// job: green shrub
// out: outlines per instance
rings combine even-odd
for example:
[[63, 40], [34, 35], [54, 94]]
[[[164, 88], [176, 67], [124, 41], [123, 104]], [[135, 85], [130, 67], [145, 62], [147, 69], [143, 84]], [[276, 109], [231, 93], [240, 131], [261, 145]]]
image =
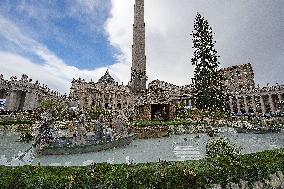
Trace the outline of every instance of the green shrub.
[[20, 136], [20, 141], [26, 143], [27, 143], [31, 142], [34, 138], [31, 132], [32, 131], [25, 130], [23, 131], [21, 131]]
[[241, 149], [236, 147], [235, 145], [231, 144], [228, 138], [220, 138], [222, 137], [218, 138], [211, 139], [207, 142], [206, 149], [206, 155], [208, 158], [225, 157], [230, 157], [234, 158], [240, 155], [240, 153]]
[[0, 121], [0, 125], [32, 125], [33, 123], [33, 121], [29, 120], [7, 120], [5, 121]]
[[111, 112], [108, 110], [102, 108], [98, 106], [94, 106], [87, 110], [87, 115], [93, 120], [98, 120], [100, 117], [102, 115], [107, 118], [108, 117], [111, 115]]
[[59, 121], [66, 120], [68, 117], [68, 103], [62, 100], [58, 100], [51, 99], [47, 100], [44, 100], [40, 102], [38, 106], [34, 112], [32, 116], [32, 118], [36, 120], [40, 120], [42, 119], [41, 117], [43, 113], [48, 112], [50, 113], [50, 115], [54, 121]]
[[[151, 163], [132, 165], [112, 165], [104, 163], [83, 167], [42, 167], [38, 166], [8, 167], [0, 166], [0, 188], [10, 189], [19, 188], [56, 188], [60, 189], [71, 188], [127, 188], [131, 189], [135, 188], [144, 189], [157, 188], [162, 189], [173, 188], [177, 189], [190, 188], [205, 188], [213, 184], [220, 184], [224, 187], [228, 182], [233, 182], [237, 183], [240, 179], [252, 182], [266, 180], [270, 174], [274, 174], [277, 170], [284, 172], [284, 149], [277, 149], [279, 150], [266, 151], [254, 154], [238, 156], [238, 164], [231, 165], [230, 156], [221, 156], [210, 159], [206, 158], [198, 161], [174, 162], [169, 162]], [[219, 162], [218, 166], [213, 166], [212, 162]]]

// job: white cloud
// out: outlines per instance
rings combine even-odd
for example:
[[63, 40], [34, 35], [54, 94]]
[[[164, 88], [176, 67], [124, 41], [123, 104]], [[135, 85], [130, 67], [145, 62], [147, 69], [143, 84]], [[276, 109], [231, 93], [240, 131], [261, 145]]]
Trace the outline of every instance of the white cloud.
[[43, 66], [32, 62], [24, 57], [20, 56], [21, 55], [14, 54], [7, 52], [0, 52], [1, 70], [1, 72], [7, 80], [10, 76], [16, 76], [19, 78], [24, 73], [31, 77], [34, 81], [38, 80], [42, 83], [46, 84], [52, 89], [57, 90], [61, 92], [63, 92], [67, 91], [68, 87], [69, 85], [70, 87], [70, 82], [67, 80], [57, 76], [56, 73], [47, 66]]
[[102, 26], [105, 20], [105, 14], [107, 15], [109, 10], [110, 4], [110, 0], [75, 0], [73, 1], [68, 1], [67, 6], [66, 4], [67, 10], [66, 15], [80, 22], [82, 29], [78, 28], [80, 31], [84, 33], [89, 32], [94, 32], [98, 31], [103, 32], [103, 30]]
[[82, 6], [83, 9], [90, 13], [91, 12], [93, 12], [100, 4], [100, 0], [77, 0], [75, 1], [78, 7], [78, 5]]
[[[284, 82], [283, 73], [284, 66], [283, 61], [283, 40], [284, 38], [281, 25], [283, 21], [283, 16], [281, 6], [282, 2], [278, 1], [276, 2], [261, 0], [243, 1], [232, 1], [222, 0], [218, 1], [202, 0], [145, 0], [146, 45], [147, 65], [147, 73], [150, 81], [157, 78], [163, 80], [179, 85], [189, 84], [193, 76], [194, 68], [191, 64], [190, 60], [193, 53], [192, 47], [192, 42], [190, 34], [193, 29], [194, 20], [197, 12], [199, 12], [207, 19], [215, 34], [214, 38], [217, 42], [216, 46], [222, 67], [224, 67], [251, 62], [254, 68], [256, 77], [256, 82], [263, 84], [267, 82], [275, 83], [275, 80]], [[133, 8], [134, 0], [112, 0], [112, 5], [111, 16], [107, 22], [106, 26], [106, 30], [109, 34], [109, 40], [112, 45], [120, 49], [121, 53], [118, 57], [118, 62], [127, 63], [131, 63], [132, 28], [133, 20]]]
[[[146, 45], [147, 67], [147, 74], [150, 81], [154, 79], [159, 79], [171, 82], [180, 85], [188, 84], [190, 81], [190, 77], [189, 73], [192, 73], [192, 68], [189, 62], [190, 58], [191, 42], [187, 37], [189, 36], [183, 36], [175, 31], [169, 26], [173, 26], [171, 15], [168, 11], [170, 11], [171, 7], [160, 1], [145, 1], [145, 11], [146, 33]], [[131, 48], [132, 44], [132, 36], [133, 34], [132, 27], [134, 20], [134, 0], [120, 1], [122, 0], [112, 0], [112, 5], [111, 16], [106, 24], [106, 29], [109, 34], [109, 40], [113, 46], [119, 48], [121, 52], [118, 56], [118, 62], [131, 64], [131, 60], [132, 52]], [[184, 38], [188, 40], [187, 44]], [[176, 4], [175, 0], [172, 4]]]
[[[11, 76], [16, 76], [19, 78], [24, 73], [34, 80], [38, 80], [42, 83], [46, 84], [50, 88], [58, 91], [62, 93], [68, 93], [70, 88], [72, 79], [81, 77], [89, 81], [91, 80], [96, 81], [105, 73], [107, 67], [103, 67], [93, 70], [81, 70], [75, 67], [69, 66], [64, 63], [54, 55], [45, 52], [41, 52], [43, 57], [45, 58], [45, 64], [39, 64], [35, 63], [28, 59], [22, 56], [8, 52], [0, 52], [0, 63], [1, 72], [7, 80]], [[115, 64], [110, 67], [110, 74], [114, 76], [116, 80], [120, 79], [115, 75], [123, 75], [125, 68], [120, 66], [119, 64]], [[50, 63], [51, 60], [54, 63]]]
[[[95, 82], [103, 75], [107, 68], [103, 67], [93, 70], [81, 70], [75, 67], [67, 65], [64, 61], [57, 56], [46, 47], [42, 44], [26, 35], [22, 32], [18, 26], [6, 18], [0, 15], [0, 35], [9, 41], [20, 47], [22, 49], [39, 57], [43, 62], [43, 64], [39, 64], [31, 61], [24, 57], [13, 53], [7, 52], [0, 52], [0, 62], [1, 72], [5, 75], [15, 75], [19, 76], [24, 73], [37, 80], [46, 84], [51, 88], [63, 93], [64, 92], [68, 92], [71, 84], [72, 78], [76, 78], [80, 77], [90, 81], [92, 78]], [[120, 80], [126, 82], [125, 71], [125, 64], [118, 63], [109, 67], [111, 75], [118, 79], [118, 75]]]
[[[112, 0], [111, 3], [112, 3], [112, 7], [110, 15], [111, 15], [109, 19], [107, 21], [105, 25], [105, 28], [108, 34], [108, 38], [111, 45], [120, 50], [120, 53], [116, 55], [117, 61], [120, 63], [129, 65], [129, 71], [130, 69], [132, 53], [131, 47], [132, 45], [132, 31], [133, 17], [134, 13], [133, 12], [133, 7], [132, 9], [130, 8], [134, 6], [134, 1], [132, 0], [124, 0], [123, 2], [118, 0]], [[129, 77], [130, 80], [130, 73], [128, 73]]]

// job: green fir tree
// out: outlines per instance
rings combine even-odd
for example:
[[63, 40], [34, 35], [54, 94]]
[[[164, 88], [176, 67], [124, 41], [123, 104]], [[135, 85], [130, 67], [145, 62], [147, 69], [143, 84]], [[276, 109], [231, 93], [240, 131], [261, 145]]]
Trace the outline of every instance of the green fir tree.
[[197, 14], [194, 24], [194, 30], [191, 35], [193, 36], [193, 44], [194, 54], [192, 60], [191, 58], [192, 65], [196, 66], [195, 69], [193, 81], [194, 94], [193, 97], [196, 108], [212, 112], [221, 111], [227, 111], [226, 105], [227, 97], [226, 98], [223, 82], [224, 77], [219, 71], [219, 67], [220, 63], [218, 60], [217, 52], [214, 47], [216, 41], [213, 40], [213, 33], [212, 29], [209, 25], [207, 20], [198, 13]]

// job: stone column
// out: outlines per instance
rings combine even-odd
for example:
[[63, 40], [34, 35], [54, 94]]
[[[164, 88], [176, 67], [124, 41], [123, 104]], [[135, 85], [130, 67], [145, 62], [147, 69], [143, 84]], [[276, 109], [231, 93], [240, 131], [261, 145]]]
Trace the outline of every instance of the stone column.
[[28, 92], [27, 91], [25, 100], [23, 110], [32, 110], [33, 102], [32, 93], [30, 92]]
[[11, 96], [10, 98], [11, 94], [10, 92], [9, 92], [6, 97], [6, 101], [4, 107], [5, 110], [9, 110], [10, 102], [11, 98], [10, 100]]
[[88, 101], [87, 103], [88, 100], [86, 95], [85, 93], [82, 97], [82, 105], [80, 109], [84, 110], [86, 108]]
[[9, 111], [13, 111], [17, 110], [18, 98], [18, 96], [17, 91], [12, 91], [8, 97], [7, 98], [5, 105], [5, 109]]
[[92, 95], [90, 93], [88, 96], [88, 100], [87, 107], [84, 108], [91, 108], [92, 102]]
[[105, 106], [105, 95], [103, 94], [101, 95], [102, 103], [102, 107], [104, 110]]
[[126, 96], [127, 109], [130, 105], [129, 98], [129, 96]]
[[5, 91], [4, 90], [0, 90], [0, 99], [4, 99], [5, 97]]
[[151, 120], [151, 105], [147, 104], [149, 105], [146, 105], [146, 112], [144, 108], [144, 116], [147, 116], [145, 117], [147, 121], [148, 120]]
[[257, 110], [255, 100], [255, 98], [253, 94], [251, 98], [252, 98], [252, 105], [254, 113], [257, 114]]
[[275, 112], [275, 108], [272, 96], [272, 94], [269, 94], [269, 102], [271, 110], [271, 112]]
[[190, 98], [189, 101], [188, 105], [192, 110], [192, 100]]
[[169, 106], [169, 117], [170, 119], [174, 119], [175, 115], [174, 117], [175, 113], [175, 105], [171, 104]]
[[263, 97], [261, 96], [260, 95], [260, 100], [262, 112], [264, 115], [266, 112], [266, 110]]
[[249, 113], [249, 110], [247, 102], [246, 96], [243, 96], [244, 101], [245, 111], [247, 113]]
[[105, 103], [107, 103], [109, 107], [110, 103], [110, 96], [108, 92], [106, 95], [107, 98], [105, 98]]
[[230, 107], [231, 113], [235, 113], [233, 111], [233, 100], [231, 96], [229, 97], [230, 99]]
[[237, 107], [238, 113], [241, 113], [240, 106], [240, 101], [238, 96], [236, 96], [237, 102]]
[[278, 96], [279, 102], [283, 101], [282, 94], [278, 94]]
[[125, 95], [123, 95], [123, 102], [124, 108], [127, 108], [127, 96]]
[[115, 92], [112, 96], [112, 108], [113, 110], [117, 109], [117, 95], [116, 97]]
[[124, 95], [122, 94], [120, 94], [120, 103], [121, 109], [124, 109], [124, 102], [125, 98], [124, 100]]

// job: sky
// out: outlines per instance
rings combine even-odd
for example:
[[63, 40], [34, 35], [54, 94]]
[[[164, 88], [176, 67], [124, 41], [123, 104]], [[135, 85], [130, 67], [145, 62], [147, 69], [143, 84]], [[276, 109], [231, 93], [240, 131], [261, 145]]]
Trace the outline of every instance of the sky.
[[[14, 0], [0, 0], [0, 72], [7, 79], [15, 75], [19, 78], [23, 74], [28, 74], [33, 81], [37, 80], [54, 90], [68, 94], [72, 79], [81, 77], [89, 81], [96, 81], [109, 69], [110, 73], [118, 82], [126, 84], [130, 81], [132, 34], [134, 0]], [[215, 47], [218, 52], [221, 68], [250, 62], [255, 72], [255, 82], [261, 86], [280, 84], [284, 84], [284, 0], [149, 0], [145, 0], [146, 45], [147, 67], [147, 74], [150, 81], [158, 79], [178, 85], [190, 84], [194, 69], [190, 62], [193, 52], [191, 34], [195, 17], [198, 12], [207, 19], [215, 34], [216, 43]]]

